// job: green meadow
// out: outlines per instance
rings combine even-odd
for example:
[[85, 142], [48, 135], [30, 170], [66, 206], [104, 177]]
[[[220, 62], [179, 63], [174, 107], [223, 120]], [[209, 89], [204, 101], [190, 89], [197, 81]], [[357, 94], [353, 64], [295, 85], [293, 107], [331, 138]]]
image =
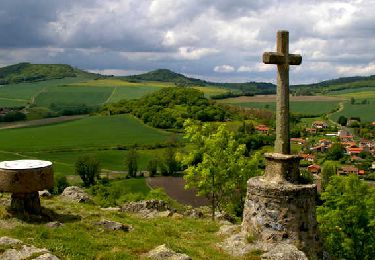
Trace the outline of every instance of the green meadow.
[[[291, 101], [290, 104], [290, 108], [291, 112], [297, 113], [300, 114], [320, 114], [327, 113], [337, 108], [339, 103], [340, 102], [334, 101]], [[275, 102], [245, 102], [243, 103], [232, 103], [233, 105], [237, 105], [243, 107], [250, 107], [255, 108], [268, 109], [274, 111], [276, 110]]]
[[132, 145], [137, 145], [144, 148], [139, 148], [139, 169], [145, 169], [149, 160], [162, 153], [162, 149], [147, 149], [156, 147], [164, 143], [171, 134], [161, 130], [155, 129], [143, 124], [137, 119], [128, 115], [117, 115], [115, 116], [94, 116], [72, 121], [42, 126], [0, 130], [1, 149], [0, 150], [0, 160], [9, 160], [35, 158], [54, 161], [56, 173], [57, 172], [67, 175], [74, 173], [74, 164], [77, 158], [83, 154], [91, 154], [96, 156], [99, 160], [103, 169], [118, 171], [125, 170], [124, 158], [127, 152], [126, 150], [119, 150]]

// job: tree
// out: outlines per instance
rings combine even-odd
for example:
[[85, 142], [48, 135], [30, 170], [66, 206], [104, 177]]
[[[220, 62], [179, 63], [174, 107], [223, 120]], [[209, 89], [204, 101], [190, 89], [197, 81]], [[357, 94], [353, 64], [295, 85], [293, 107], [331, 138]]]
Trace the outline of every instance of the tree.
[[340, 116], [338, 119], [338, 123], [342, 126], [346, 126], [348, 119], [344, 116]]
[[195, 146], [187, 155], [182, 158], [182, 163], [188, 167], [185, 171], [186, 188], [193, 187], [197, 189], [199, 195], [207, 196], [211, 199], [212, 205], [212, 217], [214, 220], [215, 208], [221, 209], [225, 208], [233, 213], [239, 213], [243, 205], [247, 187], [246, 183], [251, 176], [255, 176], [259, 174], [258, 166], [260, 161], [260, 154], [256, 153], [251, 159], [244, 156], [246, 148], [244, 144], [240, 144], [236, 141], [234, 133], [228, 131], [224, 125], [215, 126], [207, 123], [203, 124], [192, 120], [187, 120], [184, 124], [185, 133], [184, 138], [188, 139]]
[[147, 169], [149, 173], [149, 176], [152, 177], [156, 175], [157, 171], [158, 164], [158, 160], [156, 159], [152, 159], [148, 162], [147, 167]]
[[136, 177], [136, 175], [138, 168], [138, 153], [135, 146], [131, 146], [133, 147], [130, 147], [127, 153], [125, 158], [125, 162], [128, 172], [128, 176], [131, 177]]
[[84, 155], [80, 157], [76, 160], [75, 167], [75, 171], [81, 178], [85, 187], [88, 187], [96, 183], [97, 178], [99, 180], [101, 168], [100, 170], [100, 164], [96, 157], [88, 155]]
[[343, 147], [340, 143], [334, 143], [328, 151], [327, 154], [326, 158], [329, 160], [331, 160], [336, 161], [342, 159], [344, 155], [344, 151], [345, 151]]
[[328, 184], [331, 177], [337, 174], [337, 162], [331, 161], [327, 161], [322, 165], [321, 180], [321, 187], [322, 191], [324, 191]]
[[354, 103], [356, 102], [354, 97], [351, 97], [350, 100], [350, 104], [352, 105], [356, 104]]
[[325, 250], [335, 259], [375, 259], [375, 194], [374, 190], [370, 190], [367, 184], [354, 175], [345, 177], [341, 176], [333, 176], [326, 189], [322, 194], [323, 205], [317, 208], [317, 215], [320, 231], [323, 238]]

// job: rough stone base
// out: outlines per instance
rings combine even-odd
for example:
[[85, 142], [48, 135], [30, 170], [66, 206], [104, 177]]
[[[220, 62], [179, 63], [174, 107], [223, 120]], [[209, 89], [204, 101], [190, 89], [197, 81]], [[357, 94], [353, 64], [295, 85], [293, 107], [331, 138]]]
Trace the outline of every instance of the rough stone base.
[[320, 246], [317, 227], [315, 207], [316, 189], [316, 185], [297, 185], [286, 181], [278, 182], [270, 182], [262, 177], [255, 177], [248, 180], [248, 188], [244, 211], [242, 227], [242, 231], [249, 234], [253, 234], [258, 241], [266, 243], [278, 243], [283, 242], [295, 245], [299, 249], [306, 253], [309, 259], [318, 259], [317, 252], [320, 252]]
[[18, 213], [39, 214], [41, 213], [41, 206], [40, 202], [39, 193], [37, 192], [34, 192], [30, 193], [13, 193], [11, 197], [11, 210], [16, 212]]

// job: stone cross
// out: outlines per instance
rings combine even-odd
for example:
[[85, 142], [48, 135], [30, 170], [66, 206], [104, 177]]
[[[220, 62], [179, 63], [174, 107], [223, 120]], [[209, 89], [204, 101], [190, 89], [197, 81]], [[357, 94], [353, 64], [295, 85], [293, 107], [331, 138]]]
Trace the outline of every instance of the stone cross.
[[290, 154], [289, 125], [289, 65], [300, 65], [302, 61], [302, 57], [298, 54], [289, 54], [289, 35], [288, 31], [277, 31], [277, 52], [265, 52], [263, 55], [263, 62], [266, 64], [277, 64], [278, 71], [277, 82], [276, 112], [276, 130], [275, 153]]

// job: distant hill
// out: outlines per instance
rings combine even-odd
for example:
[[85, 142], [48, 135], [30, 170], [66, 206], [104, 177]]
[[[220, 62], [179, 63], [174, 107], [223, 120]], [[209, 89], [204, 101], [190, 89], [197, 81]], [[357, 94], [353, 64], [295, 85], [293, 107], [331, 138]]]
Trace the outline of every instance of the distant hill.
[[26, 82], [32, 82], [53, 79], [59, 79], [67, 77], [76, 77], [78, 73], [91, 74], [81, 70], [73, 68], [72, 66], [64, 64], [38, 64], [24, 63], [16, 64], [0, 68], [0, 84], [4, 85], [5, 84], [17, 83]]
[[370, 76], [361, 76], [343, 77], [335, 79], [328, 80], [316, 83], [308, 84], [294, 85], [290, 87], [294, 92], [306, 94], [307, 93], [322, 93], [322, 94], [334, 91], [349, 89], [361, 88], [372, 87], [375, 89], [375, 74]]
[[167, 69], [159, 69], [147, 73], [136, 75], [127, 76], [122, 78], [132, 81], [155, 81], [170, 82], [175, 83], [176, 86], [216, 86], [225, 88], [239, 92], [251, 92], [254, 94], [266, 94], [275, 93], [275, 85], [271, 83], [257, 82], [235, 83], [222, 83], [212, 82], [194, 78], [188, 77], [182, 74], [177, 73]]
[[171, 82], [177, 84], [175, 85], [186, 86], [193, 85], [204, 86], [209, 85], [209, 82], [203, 80], [187, 77], [181, 74], [172, 71], [167, 69], [159, 69], [146, 73], [137, 75], [133, 75], [124, 77], [122, 77], [129, 80], [138, 81], [152, 81]]

